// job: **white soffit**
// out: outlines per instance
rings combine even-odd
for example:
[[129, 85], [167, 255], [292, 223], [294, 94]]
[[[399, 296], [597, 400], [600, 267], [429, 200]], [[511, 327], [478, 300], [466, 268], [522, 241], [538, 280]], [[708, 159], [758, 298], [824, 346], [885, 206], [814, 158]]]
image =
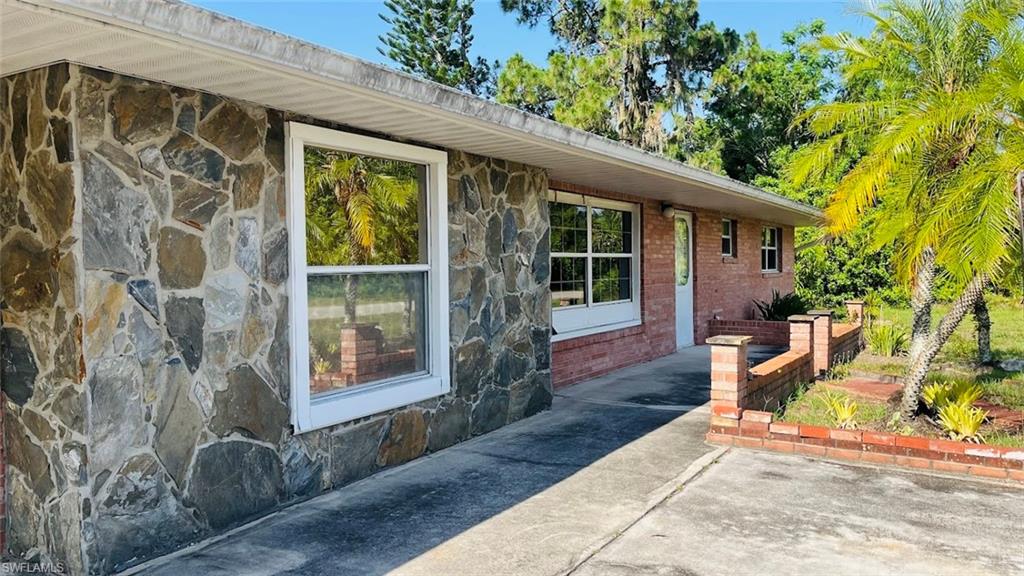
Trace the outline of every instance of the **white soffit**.
[[818, 210], [727, 178], [716, 175], [526, 113], [494, 103], [212, 12], [172, 0], [0, 0], [0, 76], [65, 60], [160, 82], [201, 90], [400, 138], [547, 168], [551, 179], [786, 224], [810, 226], [822, 218]]

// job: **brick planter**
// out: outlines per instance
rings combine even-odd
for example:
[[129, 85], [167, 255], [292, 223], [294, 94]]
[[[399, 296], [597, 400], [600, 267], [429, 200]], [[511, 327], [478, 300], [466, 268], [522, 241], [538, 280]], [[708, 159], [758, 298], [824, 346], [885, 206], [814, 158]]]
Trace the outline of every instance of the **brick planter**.
[[982, 478], [1006, 480], [1024, 483], [1024, 448], [1010, 448], [922, 437], [897, 435], [872, 431], [846, 430], [774, 421], [774, 414], [769, 412], [712, 407], [714, 421], [706, 437], [708, 442], [716, 444], [800, 454], [817, 457], [948, 473], [963, 474]]

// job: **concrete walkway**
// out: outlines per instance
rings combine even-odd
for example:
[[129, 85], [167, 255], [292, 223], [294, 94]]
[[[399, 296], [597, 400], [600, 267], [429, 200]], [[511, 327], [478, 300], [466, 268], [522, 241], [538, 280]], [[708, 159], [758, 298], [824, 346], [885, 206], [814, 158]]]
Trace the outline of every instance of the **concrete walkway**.
[[200, 549], [145, 567], [144, 574], [193, 574], [381, 574], [393, 571], [403, 574], [522, 574], [555, 575], [571, 569], [666, 497], [693, 463], [714, 449], [702, 441], [707, 428], [707, 409], [694, 410], [709, 401], [709, 351], [701, 346], [558, 391], [552, 410], [291, 508]]
[[[515, 575], [682, 574], [856, 574], [903, 573], [1015, 574], [1024, 570], [1024, 491], [1016, 488], [841, 465], [788, 456], [716, 449], [704, 443], [708, 396], [708, 349], [700, 346], [558, 392], [552, 410], [283, 511], [212, 542], [141, 567], [140, 573], [165, 575], [196, 574], [402, 574]], [[754, 362], [772, 353], [760, 349]]]

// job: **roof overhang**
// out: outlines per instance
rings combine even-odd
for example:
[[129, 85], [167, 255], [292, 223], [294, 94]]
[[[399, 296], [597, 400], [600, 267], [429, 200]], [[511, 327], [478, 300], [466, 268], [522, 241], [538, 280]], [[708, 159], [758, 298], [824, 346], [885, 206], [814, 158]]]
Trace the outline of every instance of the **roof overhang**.
[[396, 137], [542, 167], [556, 180], [789, 225], [814, 225], [822, 219], [819, 210], [769, 192], [576, 129], [228, 17], [174, 0], [0, 0], [0, 74], [5, 75], [63, 60], [169, 84], [196, 89]]

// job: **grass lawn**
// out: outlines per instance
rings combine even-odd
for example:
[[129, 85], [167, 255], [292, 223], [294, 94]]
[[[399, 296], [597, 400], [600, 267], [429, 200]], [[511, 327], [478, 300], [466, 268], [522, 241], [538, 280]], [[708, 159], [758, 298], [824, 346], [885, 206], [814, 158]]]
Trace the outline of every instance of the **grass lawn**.
[[[1024, 412], [1024, 372], [1007, 372], [997, 368], [975, 366], [977, 350], [973, 317], [969, 315], [941, 351], [929, 376], [930, 381], [957, 380], [970, 380], [980, 385], [984, 391], [983, 400]], [[991, 298], [989, 304], [992, 327], [991, 340], [994, 360], [1024, 359], [1024, 306], [1004, 298]], [[941, 436], [942, 431], [922, 418], [909, 426], [898, 420], [898, 407], [862, 398], [851, 398], [858, 406], [856, 420], [858, 428], [930, 436]], [[831, 426], [835, 425], [828, 409], [825, 386], [816, 386], [806, 390], [800, 390], [793, 396], [780, 417], [785, 421]], [[840, 367], [835, 377], [842, 378], [852, 371], [901, 376], [907, 371], [906, 357], [882, 357], [867, 350], [846, 366]], [[1024, 431], [1004, 431], [987, 425], [981, 429], [986, 443], [1024, 448]], [[895, 323], [909, 330], [911, 310], [903, 308], [886, 308], [879, 311], [876, 322]], [[949, 306], [939, 305], [934, 309], [934, 322], [938, 323]], [[844, 399], [848, 397], [843, 391], [831, 391], [834, 396]]]

